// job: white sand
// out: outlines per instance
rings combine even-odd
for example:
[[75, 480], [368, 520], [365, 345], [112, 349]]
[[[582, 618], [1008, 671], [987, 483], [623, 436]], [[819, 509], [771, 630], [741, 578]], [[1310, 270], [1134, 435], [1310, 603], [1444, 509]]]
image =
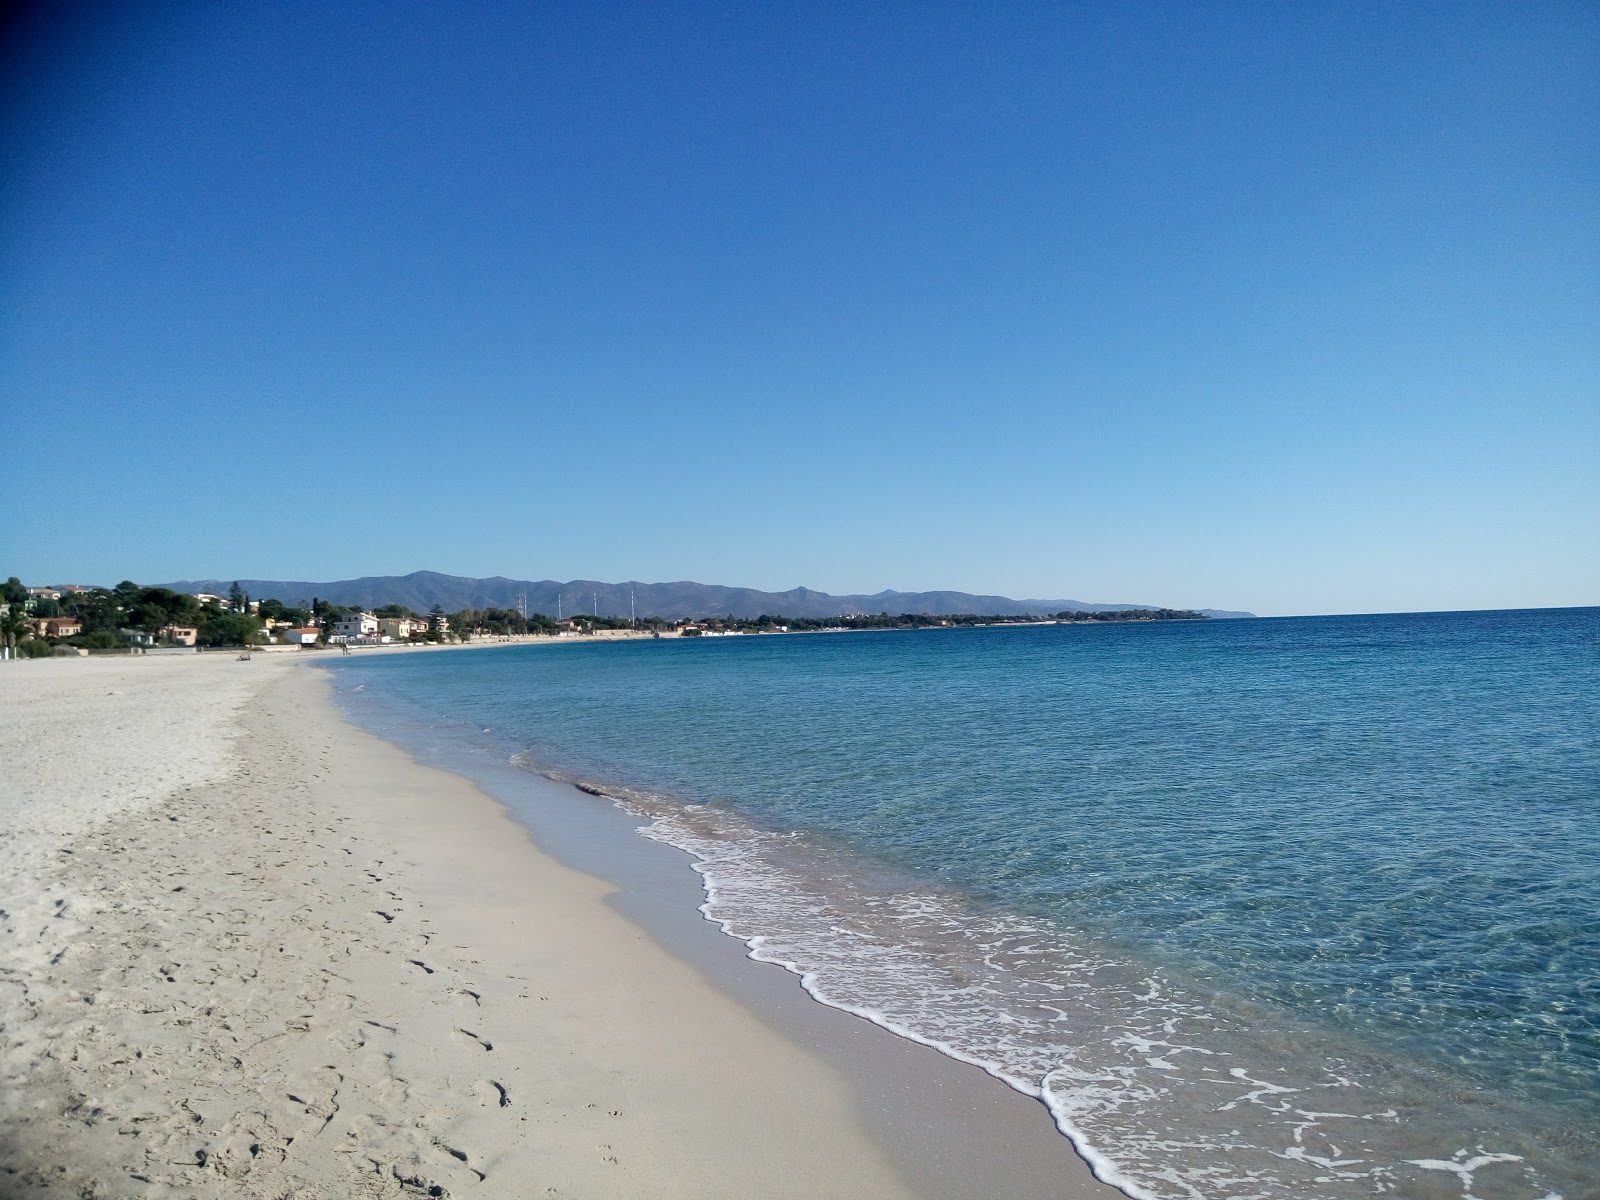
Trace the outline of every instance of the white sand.
[[545, 858], [490, 800], [456, 777], [416, 766], [397, 750], [342, 723], [325, 700], [323, 678], [286, 658], [187, 657], [20, 663], [0, 671], [0, 748], [11, 872], [0, 990], [0, 1195], [317, 1197], [422, 1195], [666, 1197], [901, 1196], [911, 1194], [859, 1128], [852, 1093], [832, 1071], [713, 988], [604, 904], [605, 885]]
[[0, 879], [0, 907], [34, 893], [42, 864], [54, 862], [59, 848], [104, 820], [155, 803], [179, 788], [222, 778], [231, 766], [236, 719], [245, 700], [262, 684], [262, 669], [220, 655], [117, 657], [13, 662], [0, 669], [0, 763], [4, 770], [0, 796], [0, 858], [9, 868]]

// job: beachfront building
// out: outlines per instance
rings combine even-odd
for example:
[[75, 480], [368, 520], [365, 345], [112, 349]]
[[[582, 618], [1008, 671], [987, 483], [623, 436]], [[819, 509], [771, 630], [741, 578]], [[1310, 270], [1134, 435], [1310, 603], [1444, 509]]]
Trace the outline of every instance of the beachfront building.
[[59, 618], [36, 618], [33, 623], [35, 634], [42, 637], [57, 638], [71, 637], [81, 633], [83, 628], [81, 622], [75, 618], [63, 617]]
[[155, 635], [144, 630], [129, 628], [120, 628], [117, 633], [128, 643], [134, 646], [152, 646], [155, 641]]
[[407, 617], [378, 618], [377, 627], [379, 634], [398, 640], [406, 640], [414, 633], [423, 632], [427, 627], [426, 622]]
[[430, 615], [429, 626], [434, 633], [442, 635], [449, 632], [450, 628], [449, 618], [443, 612]]
[[193, 647], [197, 644], [198, 628], [170, 624], [162, 627], [157, 633], [161, 639], [179, 645]]
[[311, 645], [316, 643], [320, 635], [320, 629], [314, 627], [289, 628], [284, 633], [284, 638], [287, 643], [298, 645]]
[[378, 633], [379, 623], [374, 614], [364, 611], [345, 615], [337, 619], [329, 640], [335, 638], [346, 640], [360, 639], [374, 636]]

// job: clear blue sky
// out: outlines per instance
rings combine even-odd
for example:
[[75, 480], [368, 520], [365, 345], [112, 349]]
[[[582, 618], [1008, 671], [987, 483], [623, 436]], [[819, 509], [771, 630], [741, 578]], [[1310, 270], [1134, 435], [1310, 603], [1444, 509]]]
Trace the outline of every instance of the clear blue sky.
[[44, 583], [245, 576], [320, 579], [432, 569], [467, 575], [665, 579], [847, 591], [935, 588], [1297, 612], [1600, 604], [1600, 7], [1592, 3], [730, 3], [128, 4], [35, 15], [12, 32], [0, 132], [0, 389], [6, 505], [0, 571]]

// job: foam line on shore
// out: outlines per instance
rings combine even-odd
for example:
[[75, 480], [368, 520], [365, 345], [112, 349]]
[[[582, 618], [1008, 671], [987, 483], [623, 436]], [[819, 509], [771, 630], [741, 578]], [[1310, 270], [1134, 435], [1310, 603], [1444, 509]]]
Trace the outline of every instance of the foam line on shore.
[[[759, 828], [716, 806], [671, 802], [654, 793], [551, 776], [642, 820], [640, 834], [684, 853], [701, 881], [699, 913], [706, 922], [744, 949], [747, 959], [783, 968], [814, 1001], [979, 1070], [1041, 1106], [1096, 1180], [1137, 1200], [1195, 1193], [1205, 1185], [1273, 1184], [1273, 1195], [1294, 1195], [1302, 1184], [1380, 1179], [1389, 1160], [1367, 1145], [1376, 1127], [1396, 1126], [1400, 1115], [1381, 1098], [1340, 1105], [1338, 1095], [1367, 1096], [1360, 1083], [1338, 1074], [1268, 1084], [1241, 1062], [1235, 1046], [1207, 1047], [1204, 1029], [1173, 1033], [1182, 1025], [1212, 1026], [1231, 1014], [1169, 993], [1160, 975], [1128, 974], [1128, 965], [1067, 941], [1014, 914], [981, 912], [882, 867], [815, 843], [800, 834]], [[1009, 942], [1013, 955], [1043, 954], [1041, 937], [1062, 970], [1035, 985], [1080, 989], [1099, 1003], [1062, 1008], [1024, 992], [995, 993], [993, 1008], [970, 1001], [988, 987], [945, 973], [939, 950]], [[1237, 1110], [1259, 1114], [1257, 1137], [1277, 1131], [1285, 1139], [1276, 1158], [1302, 1174], [1263, 1179], [1217, 1155], [1241, 1138], [1204, 1140], [1206, 1129], [1190, 1130], [1176, 1146], [1161, 1126], [1163, 1090], [1187, 1084], [1222, 1122]], [[1033, 1003], [1064, 1023], [1036, 1043], [1028, 1041], [1027, 1013], [1008, 1005]], [[952, 943], [941, 943], [941, 927], [961, 930]], [[1014, 970], [986, 956], [984, 964], [1009, 976]], [[1079, 1124], [1077, 1113], [1086, 1112], [1097, 1124]], [[525, 753], [516, 760], [535, 770]]]
[[[687, 849], [693, 870], [700, 876], [706, 899], [698, 908], [704, 919], [716, 926], [723, 934], [741, 942], [747, 948], [747, 956], [755, 961], [777, 966], [795, 976], [806, 993], [823, 1005], [848, 1013], [897, 1036], [929, 1048], [955, 1060], [977, 1068], [1020, 1093], [1042, 1103], [1058, 1129], [1098, 1180], [1124, 1193], [1134, 1200], [1156, 1200], [1155, 1196], [1121, 1171], [1113, 1160], [1098, 1151], [1043, 1088], [1002, 1070], [998, 1065], [897, 1022], [877, 1009], [851, 1003], [830, 995], [820, 982], [820, 973], [765, 948], [769, 939], [759, 934], [747, 937], [737, 931], [732, 920], [719, 917], [713, 912], [719, 897], [712, 865]], [[650, 827], [644, 828], [644, 835], [676, 845]], [[614, 797], [605, 796], [621, 806], [623, 802]]]
[[645, 837], [683, 852], [699, 879], [704, 899], [697, 907], [701, 917], [721, 933], [744, 946], [749, 960], [777, 967], [796, 977], [801, 988], [817, 1003], [862, 1020], [890, 1034], [977, 1069], [1020, 1094], [1040, 1103], [1059, 1133], [1068, 1141], [1095, 1179], [1135, 1200], [1157, 1200], [1156, 1196], [1122, 1171], [1113, 1159], [1096, 1149], [1085, 1131], [1077, 1126], [1047, 1088], [1007, 1071], [994, 1062], [896, 1021], [880, 1010], [831, 995], [821, 982], [821, 973], [767, 948], [771, 939], [762, 934], [746, 936], [737, 930], [733, 919], [720, 917], [713, 911], [720, 899], [714, 864], [694, 847], [693, 840], [675, 837], [652, 806], [636, 796], [618, 795], [621, 790], [545, 770], [529, 755], [520, 753], [510, 756], [512, 764], [590, 797], [598, 798], [645, 822], [637, 831]]
[[1050, 1114], [1055, 1125], [1100, 1181], [1123, 1192], [1134, 1200], [1157, 1200], [1154, 1196], [1123, 1173], [1112, 1160], [1099, 1153], [1043, 1089], [1007, 1073], [990, 1061], [968, 1054], [949, 1044], [921, 1034], [909, 1027], [895, 1022], [880, 1011], [831, 997], [821, 985], [818, 972], [806, 970], [792, 960], [765, 952], [763, 945], [766, 940], [761, 934], [744, 939], [732, 926], [732, 922], [717, 918], [711, 911], [715, 901], [714, 879], [699, 861], [693, 867], [704, 879], [708, 899], [699, 907], [703, 915], [726, 935], [743, 942], [752, 960], [778, 966], [798, 977], [800, 986], [818, 1002], [860, 1018], [895, 1035], [937, 1051], [953, 1059], [978, 1068], [1022, 1094], [1041, 1102]]

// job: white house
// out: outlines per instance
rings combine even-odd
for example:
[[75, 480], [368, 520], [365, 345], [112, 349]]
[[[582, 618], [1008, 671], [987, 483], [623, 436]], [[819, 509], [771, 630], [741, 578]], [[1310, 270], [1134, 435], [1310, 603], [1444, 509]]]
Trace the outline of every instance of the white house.
[[320, 634], [320, 629], [314, 627], [290, 628], [284, 631], [284, 638], [289, 644], [304, 645], [315, 644]]
[[378, 620], [373, 613], [363, 611], [346, 615], [338, 619], [332, 632], [332, 636], [344, 639], [366, 638], [377, 634], [379, 626]]

